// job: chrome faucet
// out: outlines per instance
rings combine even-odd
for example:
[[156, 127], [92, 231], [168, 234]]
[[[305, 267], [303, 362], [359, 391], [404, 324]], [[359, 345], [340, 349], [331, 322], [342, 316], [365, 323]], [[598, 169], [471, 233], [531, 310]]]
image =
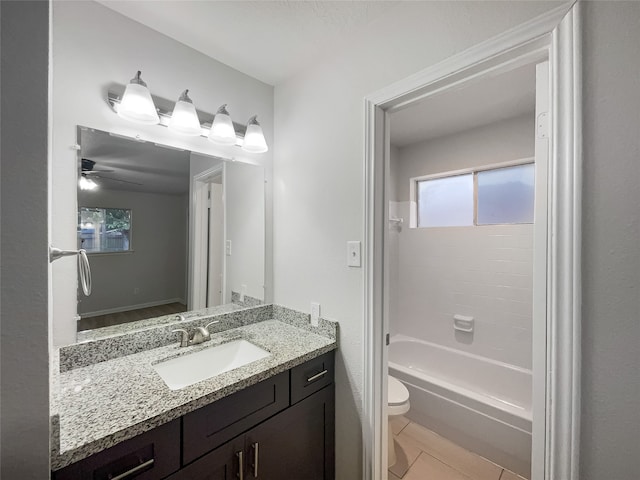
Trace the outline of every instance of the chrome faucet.
[[204, 327], [198, 327], [197, 326], [191, 337], [186, 329], [178, 329], [172, 330], [172, 333], [180, 333], [180, 347], [184, 347], [199, 344], [210, 340], [211, 334], [209, 331], [209, 327], [220, 322], [218, 321], [213, 321], [208, 324]]

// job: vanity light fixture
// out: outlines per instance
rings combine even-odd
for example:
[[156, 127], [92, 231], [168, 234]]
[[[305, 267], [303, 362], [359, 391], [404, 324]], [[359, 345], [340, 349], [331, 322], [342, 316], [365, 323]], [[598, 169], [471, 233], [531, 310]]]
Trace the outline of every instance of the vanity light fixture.
[[268, 147], [261, 127], [257, 120], [257, 116], [255, 115], [249, 119], [244, 137], [244, 141], [242, 147], [243, 150], [250, 153], [263, 153], [268, 151]]
[[[123, 95], [109, 91], [107, 97], [107, 101], [119, 116], [132, 121], [145, 124], [158, 124], [164, 126], [177, 133], [184, 135], [208, 137], [212, 142], [220, 145], [241, 147], [243, 151], [250, 153], [263, 153], [268, 151], [268, 146], [265, 139], [264, 134], [256, 115], [250, 117], [247, 126], [233, 122], [226, 108], [227, 104], [222, 105], [214, 116], [200, 111], [200, 115], [213, 119], [211, 123], [206, 119], [203, 125], [186, 89], [170, 111], [171, 102], [165, 99], [156, 98], [161, 108], [156, 107], [146, 84], [141, 78], [141, 72], [139, 71], [127, 86]], [[146, 142], [138, 134], [136, 140]]]
[[173, 131], [180, 134], [190, 136], [198, 136], [202, 134], [202, 128], [194, 105], [188, 94], [188, 88], [180, 96], [176, 103], [169, 122], [168, 128]]
[[88, 190], [90, 191], [95, 189], [99, 186], [98, 185], [95, 181], [90, 178], [87, 177], [86, 174], [82, 174], [79, 180], [79, 186], [81, 190]]
[[231, 119], [229, 113], [226, 108], [227, 104], [223, 104], [218, 110], [214, 118], [208, 137], [213, 142], [222, 145], [234, 145], [236, 142], [236, 133]]
[[135, 76], [126, 87], [124, 94], [117, 110], [119, 116], [128, 120], [144, 124], [158, 124], [160, 120], [154, 103], [147, 85], [141, 78], [141, 71], [137, 71]]

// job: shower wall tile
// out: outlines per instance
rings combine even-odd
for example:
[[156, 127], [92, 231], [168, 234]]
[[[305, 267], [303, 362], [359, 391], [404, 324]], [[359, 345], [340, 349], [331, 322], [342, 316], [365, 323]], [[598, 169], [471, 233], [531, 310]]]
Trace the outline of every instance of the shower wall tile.
[[[390, 294], [391, 333], [401, 333], [522, 367], [531, 368], [532, 317], [533, 225], [511, 225], [418, 229], [409, 229], [406, 224], [403, 228], [390, 236], [391, 283]], [[475, 317], [475, 330], [473, 334], [454, 332], [453, 325], [453, 314], [469, 315]], [[408, 206], [403, 212], [403, 203], [399, 202], [393, 207], [398, 216], [408, 215]]]

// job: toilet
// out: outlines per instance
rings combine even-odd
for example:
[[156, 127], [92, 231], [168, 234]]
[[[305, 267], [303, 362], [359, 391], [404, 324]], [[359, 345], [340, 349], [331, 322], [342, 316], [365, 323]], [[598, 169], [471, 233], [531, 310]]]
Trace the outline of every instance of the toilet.
[[391, 426], [391, 421], [393, 416], [403, 415], [409, 411], [410, 407], [409, 396], [409, 392], [405, 386], [397, 379], [389, 375], [388, 376], [388, 398], [387, 413], [389, 422], [388, 429], [388, 466], [391, 467], [396, 463], [396, 457], [395, 448]]

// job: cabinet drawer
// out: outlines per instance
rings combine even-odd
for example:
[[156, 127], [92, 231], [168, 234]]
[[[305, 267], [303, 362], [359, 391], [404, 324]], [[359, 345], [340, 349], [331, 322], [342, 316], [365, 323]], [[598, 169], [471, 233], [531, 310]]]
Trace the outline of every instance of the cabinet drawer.
[[126, 480], [154, 480], [166, 477], [180, 468], [180, 419], [171, 422], [144, 433], [60, 470], [53, 474], [54, 480], [107, 480], [115, 478], [126, 478]]
[[285, 372], [219, 400], [210, 405], [201, 408], [183, 417], [183, 463], [187, 464], [282, 410], [289, 406], [289, 372]]
[[291, 380], [291, 403], [292, 405], [330, 384], [334, 381], [334, 351], [331, 351], [294, 368], [290, 370]]

